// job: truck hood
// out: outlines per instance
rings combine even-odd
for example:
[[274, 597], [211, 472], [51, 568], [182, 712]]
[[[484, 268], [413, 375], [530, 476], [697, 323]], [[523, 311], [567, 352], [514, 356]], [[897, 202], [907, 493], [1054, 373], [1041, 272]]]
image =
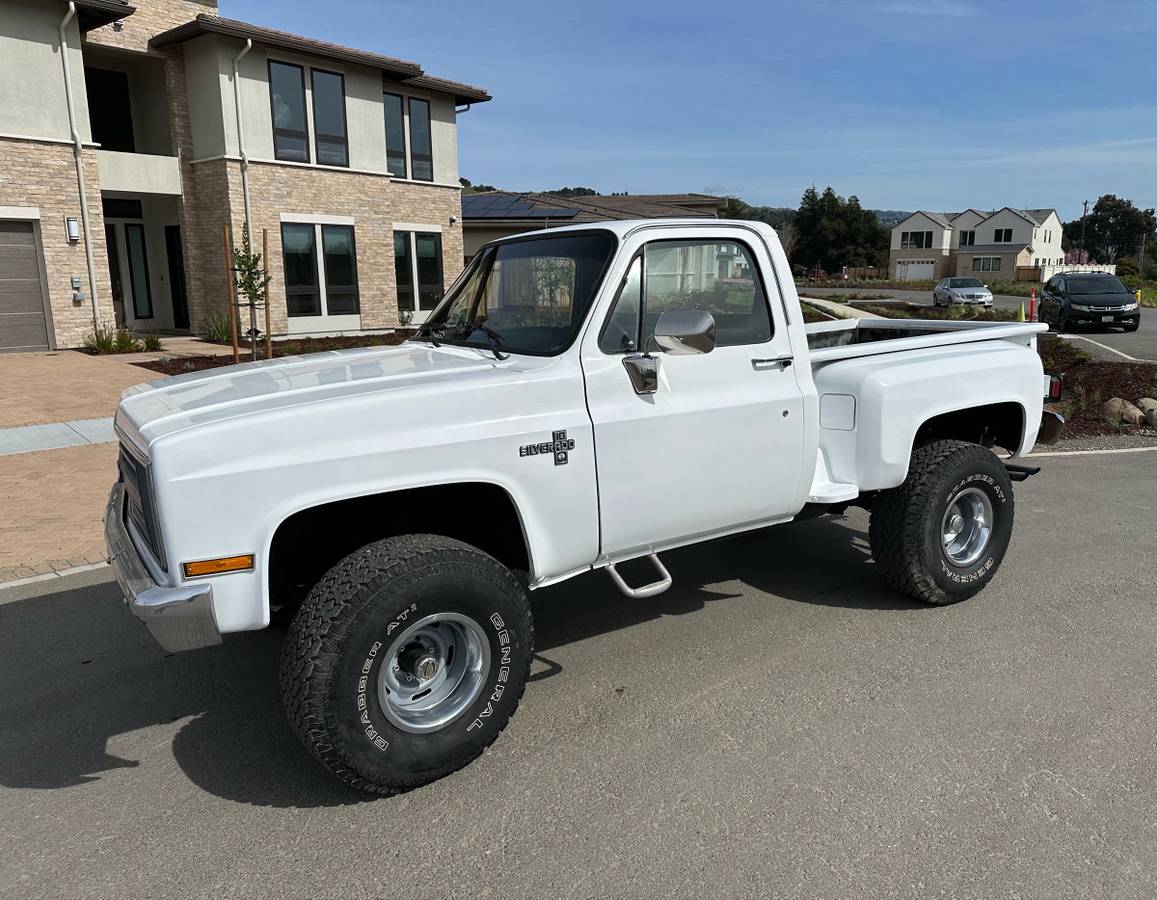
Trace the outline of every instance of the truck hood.
[[116, 414], [117, 430], [144, 451], [159, 437], [189, 428], [233, 418], [349, 397], [403, 390], [418, 390], [435, 395], [449, 391], [456, 393], [514, 379], [553, 364], [554, 359], [513, 355], [501, 363], [486, 350], [412, 343], [395, 347], [342, 350], [231, 366], [164, 378], [125, 390]]

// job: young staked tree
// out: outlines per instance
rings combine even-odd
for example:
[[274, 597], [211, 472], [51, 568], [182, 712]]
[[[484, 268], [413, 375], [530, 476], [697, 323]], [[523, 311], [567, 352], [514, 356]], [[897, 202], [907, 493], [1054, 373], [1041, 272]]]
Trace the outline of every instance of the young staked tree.
[[253, 359], [257, 359], [257, 341], [258, 333], [256, 311], [264, 306], [266, 288], [272, 278], [264, 268], [262, 254], [252, 248], [247, 224], [243, 226], [241, 246], [233, 248], [233, 264], [236, 296], [238, 307], [245, 305], [250, 309], [250, 326], [247, 333], [250, 340]]

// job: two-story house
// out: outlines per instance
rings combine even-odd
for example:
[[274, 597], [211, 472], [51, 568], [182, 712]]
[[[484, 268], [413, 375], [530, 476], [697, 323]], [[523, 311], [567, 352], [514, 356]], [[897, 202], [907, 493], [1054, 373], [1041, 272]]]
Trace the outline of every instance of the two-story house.
[[1055, 209], [1017, 209], [1006, 207], [990, 213], [969, 209], [962, 212], [944, 213], [921, 211], [915, 213], [892, 228], [890, 251], [891, 276], [897, 280], [935, 280], [952, 275], [958, 276], [976, 274], [986, 278], [1015, 280], [1019, 275], [1032, 275], [1033, 271], [1062, 264], [1064, 255], [1061, 245], [1061, 223]]
[[227, 310], [226, 229], [238, 245], [247, 225], [256, 250], [267, 232], [271, 330], [276, 335], [355, 333], [393, 328], [408, 312], [419, 322], [460, 270], [463, 257], [455, 118], [490, 97], [484, 90], [427, 75], [418, 64], [219, 17], [214, 0], [138, 0], [135, 7], [118, 0], [5, 0], [0, 28], [0, 231], [0, 350], [79, 346], [96, 327], [124, 325], [138, 331], [203, 332], [211, 317]]

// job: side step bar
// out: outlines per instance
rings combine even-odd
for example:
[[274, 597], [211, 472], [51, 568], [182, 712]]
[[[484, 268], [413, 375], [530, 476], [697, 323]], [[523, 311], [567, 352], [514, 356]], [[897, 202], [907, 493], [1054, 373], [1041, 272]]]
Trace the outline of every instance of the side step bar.
[[626, 596], [633, 599], [643, 599], [655, 596], [664, 592], [672, 585], [673, 580], [671, 575], [654, 552], [647, 556], [660, 576], [658, 580], [637, 588], [631, 588], [617, 571], [615, 564], [609, 564], [606, 569], [612, 580], [621, 592]]
[[1037, 466], [1028, 466], [1017, 464], [1005, 463], [1005, 467], [1010, 479], [1015, 482], [1021, 482], [1041, 471], [1041, 467]]

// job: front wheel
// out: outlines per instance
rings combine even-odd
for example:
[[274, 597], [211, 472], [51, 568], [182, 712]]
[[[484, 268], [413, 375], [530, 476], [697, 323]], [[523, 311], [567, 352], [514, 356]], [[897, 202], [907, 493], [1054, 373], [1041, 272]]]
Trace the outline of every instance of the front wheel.
[[979, 445], [944, 439], [919, 447], [913, 452], [907, 477], [899, 487], [881, 493], [873, 506], [868, 530], [872, 554], [880, 573], [896, 589], [916, 599], [940, 605], [958, 602], [977, 594], [998, 569], [1008, 548], [1013, 526], [1014, 502], [1011, 482], [1002, 463], [991, 451]]
[[483, 552], [453, 539], [432, 535], [407, 535], [372, 543], [342, 560], [314, 587], [291, 625], [281, 656], [281, 692], [291, 725], [310, 752], [334, 775], [356, 789], [386, 796], [423, 785], [467, 765], [495, 740], [515, 711], [528, 676], [533, 644], [531, 613], [523, 587], [509, 569]]

